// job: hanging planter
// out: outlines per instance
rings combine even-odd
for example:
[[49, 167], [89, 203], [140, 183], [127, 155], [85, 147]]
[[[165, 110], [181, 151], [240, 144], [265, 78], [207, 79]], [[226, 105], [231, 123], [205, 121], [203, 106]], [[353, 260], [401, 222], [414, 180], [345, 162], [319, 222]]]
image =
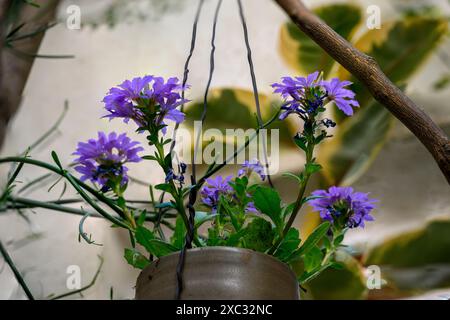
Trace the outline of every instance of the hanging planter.
[[[183, 273], [183, 290], [180, 298], [188, 300], [203, 300], [208, 299], [231, 300], [299, 300], [299, 287], [296, 276], [287, 265], [268, 255], [246, 249], [226, 247], [206, 247], [188, 250], [186, 255]], [[177, 290], [177, 282], [176, 271], [179, 259], [179, 253], [174, 253], [156, 260], [142, 271], [137, 280], [136, 287], [136, 300], [175, 299]]]
[[[79, 224], [79, 236], [91, 245], [96, 243], [84, 230], [84, 222], [91, 215], [101, 216], [117, 227], [127, 230], [130, 238], [130, 247], [124, 249], [124, 257], [131, 266], [142, 270], [136, 284], [135, 299], [249, 299], [253, 300], [270, 299], [299, 300], [299, 288], [330, 268], [341, 268], [335, 257], [347, 231], [373, 220], [371, 212], [375, 207], [374, 202], [366, 193], [356, 192], [350, 187], [333, 186], [307, 194], [309, 179], [322, 169], [315, 156], [315, 148], [325, 140], [332, 137], [329, 128], [338, 124], [324, 117], [325, 108], [332, 103], [347, 116], [353, 116], [354, 108], [359, 105], [349, 87], [352, 83], [335, 78], [329, 81], [323, 80], [323, 73], [315, 72], [305, 77], [284, 77], [272, 86], [284, 101], [267, 121], [263, 122], [248, 36], [242, 5], [238, 0], [254, 94], [257, 120], [255, 134], [247, 139], [245, 145], [224, 161], [197, 159], [198, 147], [206, 140], [199, 129], [195, 138], [193, 158], [192, 163], [185, 163], [174, 152], [176, 134], [171, 138], [167, 130], [167, 121], [175, 122], [175, 131], [185, 120], [184, 106], [190, 101], [185, 98], [187, 86], [189, 61], [194, 49], [197, 21], [204, 1], [200, 1], [193, 30], [190, 54], [186, 62], [183, 80], [148, 75], [127, 80], [109, 90], [103, 101], [108, 119], [122, 120], [140, 134], [144, 134], [148, 144], [145, 148], [137, 141], [132, 140], [125, 134], [99, 132], [98, 137], [79, 143], [75, 152], [74, 173], [63, 166], [56, 152], [52, 152], [53, 165], [24, 156], [0, 159], [0, 163], [16, 162], [20, 163], [10, 174], [2, 201], [21, 208], [41, 207], [83, 215]], [[293, 116], [300, 118], [302, 125], [293, 139], [300, 152], [304, 154], [305, 163], [301, 172], [285, 172], [283, 178], [294, 179], [298, 190], [296, 200], [290, 203], [284, 201], [271, 180], [267, 150], [262, 148], [264, 159], [246, 159], [234, 175], [223, 176], [219, 173], [241, 153], [245, 154], [250, 142], [273, 123]], [[24, 164], [43, 168], [63, 177], [93, 211], [79, 210], [62, 205], [60, 201], [48, 203], [11, 196], [18, 175]], [[138, 163], [144, 160], [153, 162], [166, 177], [157, 184], [149, 185], [150, 199], [145, 201], [130, 201], [126, 191], [130, 181], [128, 163]], [[320, 214], [322, 221], [307, 237], [300, 239], [300, 232], [293, 226], [296, 218], [305, 204]], [[222, 0], [216, 6], [211, 43], [210, 70], [200, 122], [205, 123], [208, 107], [208, 95], [213, 75], [216, 26]], [[197, 175], [195, 163], [208, 164], [208, 170]], [[191, 164], [190, 180], [185, 177]], [[146, 207], [136, 207], [140, 202]]]

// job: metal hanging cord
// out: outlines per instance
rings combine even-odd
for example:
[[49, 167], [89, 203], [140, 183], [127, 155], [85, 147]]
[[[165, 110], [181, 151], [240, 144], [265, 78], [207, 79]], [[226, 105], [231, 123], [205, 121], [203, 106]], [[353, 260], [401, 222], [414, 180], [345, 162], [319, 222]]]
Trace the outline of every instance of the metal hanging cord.
[[[243, 29], [244, 36], [247, 52], [247, 57], [252, 81], [253, 93], [255, 101], [257, 116], [258, 127], [261, 129], [263, 125], [263, 122], [260, 105], [259, 96], [253, 62], [251, 49], [249, 41], [248, 30], [242, 2], [241, 0], [237, 0], [238, 5], [239, 9], [239, 13]], [[266, 136], [262, 134], [262, 139], [263, 151], [266, 170], [266, 174], [269, 184], [272, 188], [274, 187], [273, 183], [269, 174], [269, 165], [266, 144]]]
[[[185, 240], [185, 244], [180, 253], [176, 273], [177, 280], [176, 295], [177, 300], [181, 299], [181, 295], [183, 290], [183, 272], [187, 250], [191, 248], [195, 230], [195, 210], [194, 205], [196, 201], [199, 187], [197, 181], [195, 164], [201, 137], [199, 131], [194, 142], [194, 153], [192, 157], [192, 166], [191, 185], [193, 186], [189, 194], [189, 201], [187, 207], [189, 211], [189, 222]], [[239, 10], [239, 14], [243, 28], [248, 60], [252, 82], [253, 91], [257, 113], [258, 130], [262, 128], [263, 122], [260, 107], [259, 97], [251, 49], [249, 41], [248, 32], [245, 16], [241, 0], [237, 0]], [[203, 108], [200, 120], [203, 125], [206, 118], [207, 112], [208, 97], [215, 67], [215, 43], [217, 23], [222, 2], [222, 0], [218, 0], [215, 11], [213, 25], [211, 43], [210, 61], [209, 76], [204, 95]], [[189, 70], [188, 69], [189, 62], [192, 56], [195, 44], [197, 25], [204, 0], [200, 0], [199, 5], [194, 23], [191, 44], [191, 49], [185, 65], [183, 82], [183, 86], [186, 85]], [[273, 187], [271, 179], [268, 173], [268, 159], [264, 136], [263, 146], [268, 180], [269, 184]], [[184, 89], [182, 95], [184, 96]], [[173, 148], [175, 140], [172, 145]]]
[[[186, 251], [191, 248], [195, 229], [195, 210], [194, 206], [197, 197], [198, 189], [194, 187], [191, 190], [189, 194], [189, 201], [187, 206], [189, 211], [189, 223], [184, 246], [180, 253], [176, 274], [177, 278], [176, 299], [179, 300], [183, 289], [183, 273]], [[220, 10], [222, 4], [222, 0], [218, 0], [215, 11], [211, 42], [210, 65], [208, 82], [205, 91], [202, 115], [200, 120], [203, 125], [207, 112], [207, 101], [215, 66], [215, 43], [217, 22]], [[191, 185], [194, 186], [197, 184], [196, 179], [196, 167], [195, 169], [196, 156], [198, 152], [198, 147], [200, 144], [200, 132], [199, 132], [194, 143], [194, 153], [192, 157], [192, 166]]]

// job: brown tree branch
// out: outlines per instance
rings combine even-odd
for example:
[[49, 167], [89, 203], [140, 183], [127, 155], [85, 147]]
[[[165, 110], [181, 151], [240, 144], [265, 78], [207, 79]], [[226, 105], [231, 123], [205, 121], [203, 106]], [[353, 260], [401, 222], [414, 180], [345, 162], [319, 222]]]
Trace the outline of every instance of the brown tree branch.
[[[32, 55], [37, 54], [43, 38], [44, 32], [15, 43], [16, 48], [30, 55], [30, 56], [22, 56], [4, 46], [6, 27], [6, 14], [13, 4], [13, 0], [0, 0], [0, 60], [0, 146], [2, 145], [8, 123], [18, 109], [22, 99], [22, 94], [35, 59]], [[40, 9], [30, 5], [23, 5], [23, 9], [21, 9], [19, 15], [14, 23], [13, 27], [16, 27], [22, 23], [27, 23], [20, 31], [24, 33], [33, 31], [40, 27], [44, 26], [53, 21], [59, 0], [34, 0], [40, 5]]]
[[375, 59], [359, 51], [307, 8], [300, 0], [274, 0], [290, 17], [293, 22], [308, 36], [317, 43], [320, 47], [364, 84], [376, 100], [382, 104], [416, 136], [428, 150], [434, 158], [450, 185], [450, 143], [448, 137], [440, 127], [434, 123], [432, 119], [397, 87], [392, 83], [382, 71]]

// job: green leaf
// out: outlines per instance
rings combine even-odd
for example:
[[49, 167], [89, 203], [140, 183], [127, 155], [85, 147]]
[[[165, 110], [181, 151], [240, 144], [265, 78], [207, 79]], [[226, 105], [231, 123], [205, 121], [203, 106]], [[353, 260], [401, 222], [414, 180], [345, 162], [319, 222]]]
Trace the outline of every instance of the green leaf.
[[335, 247], [337, 247], [341, 244], [344, 239], [345, 235], [343, 234], [338, 235], [334, 240], [333, 243]]
[[294, 143], [301, 149], [305, 151], [307, 151], [307, 138], [302, 135], [296, 135], [294, 138]]
[[319, 225], [308, 237], [300, 248], [293, 253], [291, 259], [293, 258], [297, 258], [308, 253], [311, 250], [325, 237], [330, 227], [330, 222], [326, 221]]
[[214, 220], [217, 216], [219, 214], [213, 214], [205, 212], [197, 211], [196, 210], [195, 219], [195, 228], [197, 229], [202, 226], [206, 222]]
[[253, 195], [253, 198], [255, 206], [258, 210], [269, 217], [273, 221], [275, 225], [280, 229], [282, 221], [282, 216], [281, 199], [278, 193], [274, 189], [267, 187], [259, 186], [261, 187], [257, 188]]
[[246, 248], [261, 252], [264, 252], [269, 249], [272, 245], [275, 235], [275, 233], [272, 227], [271, 223], [261, 218], [256, 218], [245, 228], [245, 232], [243, 236], [244, 243]]
[[63, 170], [63, 168], [58, 156], [56, 152], [54, 151], [52, 151], [51, 154], [52, 157], [57, 166], [62, 170]]
[[144, 156], [141, 158], [145, 160], [158, 161], [157, 157], [152, 155], [147, 155], [145, 156]]
[[141, 270], [148, 266], [151, 262], [144, 256], [141, 253], [134, 249], [130, 249], [126, 248], [124, 254], [124, 256], [127, 262], [134, 267]]
[[135, 235], [136, 237], [136, 241], [140, 244], [151, 254], [157, 257], [161, 257], [171, 253], [180, 250], [172, 245], [155, 238], [153, 232], [142, 226], [137, 226]]
[[292, 178], [298, 182], [298, 183], [302, 183], [302, 181], [301, 177], [295, 174], [288, 172], [284, 173], [281, 175], [284, 177]]
[[320, 268], [324, 255], [320, 249], [316, 246], [314, 246], [304, 254], [304, 265], [306, 272], [310, 272], [319, 268]]
[[155, 205], [155, 208], [161, 209], [168, 208], [176, 208], [176, 206], [171, 202], [163, 202], [165, 203], [160, 203]]
[[305, 166], [305, 168], [306, 174], [311, 175], [321, 170], [322, 168], [323, 167], [319, 164], [315, 163], [307, 163]]
[[307, 279], [307, 283], [303, 284], [307, 291], [307, 298], [311, 299], [326, 300], [331, 300], [362, 299], [366, 298], [368, 292], [366, 284], [366, 279], [363, 272], [363, 269], [359, 262], [354, 258], [342, 251], [338, 251], [340, 252], [336, 255], [336, 259], [341, 267], [340, 271], [333, 267], [336, 265], [332, 263], [324, 267], [324, 270], [319, 270], [320, 272], [309, 279]]
[[274, 255], [276, 257], [280, 260], [284, 262], [288, 262], [289, 258], [293, 252], [297, 249], [301, 242], [299, 232], [296, 228], [291, 228], [286, 235], [286, 236], [280, 244], [277, 250]]
[[136, 222], [138, 226], [141, 226], [145, 223], [147, 214], [146, 210], [143, 210], [139, 216]]
[[[235, 233], [232, 233], [225, 243], [226, 246], [233, 247], [238, 247], [241, 241], [241, 240], [247, 231], [247, 229], [242, 229]], [[208, 230], [212, 230], [212, 227], [211, 229]], [[209, 239], [208, 240], [209, 242]]]
[[[280, 37], [280, 48], [281, 54], [284, 59], [295, 71], [305, 74], [311, 73], [317, 70], [323, 71], [326, 78], [335, 63], [336, 62], [311, 39], [299, 30], [297, 26], [290, 21], [282, 26]], [[333, 4], [320, 7], [313, 11], [333, 29], [344, 38], [349, 39], [357, 26], [361, 21], [361, 9], [357, 6], [349, 4]]]
[[181, 250], [184, 244], [185, 240], [186, 232], [186, 228], [183, 220], [181, 216], [178, 216], [176, 220], [174, 233], [173, 234], [171, 238], [171, 242], [173, 246]]
[[172, 186], [170, 184], [164, 183], [163, 184], [159, 184], [155, 186], [155, 189], [163, 191], [170, 193], [172, 192]]
[[308, 272], [304, 272], [299, 278], [298, 280], [300, 284], [304, 286], [306, 284], [316, 278], [323, 272], [331, 266], [331, 264], [327, 264], [323, 266], [319, 266], [312, 270]]
[[155, 239], [155, 236], [153, 232], [143, 226], [137, 226], [135, 234], [137, 242], [142, 245], [146, 248], [149, 247], [149, 241]]

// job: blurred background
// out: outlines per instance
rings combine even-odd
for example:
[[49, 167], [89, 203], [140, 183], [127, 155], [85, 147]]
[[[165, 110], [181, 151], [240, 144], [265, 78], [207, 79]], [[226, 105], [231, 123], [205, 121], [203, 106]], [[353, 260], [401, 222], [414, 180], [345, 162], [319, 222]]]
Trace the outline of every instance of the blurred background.
[[[354, 117], [346, 119], [336, 110], [330, 110], [330, 116], [338, 122], [333, 138], [322, 145], [316, 156], [325, 169], [311, 188], [327, 187], [331, 185], [350, 185], [380, 200], [375, 221], [362, 230], [348, 232], [348, 251], [341, 259], [347, 268], [328, 272], [311, 283], [308, 298], [378, 299], [389, 298], [450, 299], [450, 188], [431, 157], [415, 137], [370, 96], [365, 88], [289, 22], [287, 17], [273, 1], [244, 0], [256, 74], [265, 116], [279, 103], [269, 85], [286, 75], [303, 75], [321, 69], [327, 79], [336, 76], [353, 81], [361, 106]], [[44, 141], [30, 153], [35, 158], [51, 162], [50, 150], [56, 150], [64, 165], [70, 165], [77, 142], [87, 140], [99, 131], [128, 132], [133, 138], [144, 141], [130, 126], [100, 118], [105, 114], [101, 101], [108, 90], [126, 79], [147, 74], [182, 77], [184, 64], [189, 50], [193, 22], [198, 2], [194, 0], [84, 0], [38, 1], [40, 8], [24, 3], [12, 9], [8, 5], [21, 2], [1, 0], [0, 15], [2, 22], [0, 117], [1, 156], [16, 155], [23, 152], [53, 126], [68, 105], [64, 118]], [[449, 34], [450, 0], [325, 1], [311, 0], [304, 2], [334, 29], [360, 49], [375, 57], [385, 73], [431, 116], [446, 132], [450, 132], [450, 41]], [[78, 241], [79, 216], [46, 210], [11, 210], [1, 207], [0, 212], [0, 237], [36, 297], [44, 299], [67, 291], [68, 267], [80, 266], [83, 285], [89, 285], [99, 267], [98, 254], [105, 260], [94, 286], [73, 298], [102, 299], [128, 299], [134, 296], [134, 284], [138, 271], [130, 269], [123, 257], [123, 248], [127, 242], [127, 235], [110, 227], [108, 223], [94, 218], [87, 220], [85, 229], [101, 247]], [[236, 1], [224, 0], [217, 25], [216, 50], [216, 66], [210, 98], [207, 128], [255, 128], [254, 106], [244, 40]], [[211, 30], [216, 0], [206, 0], [199, 22], [196, 48], [190, 65], [188, 98], [193, 100], [187, 111], [186, 129], [197, 119], [208, 76]], [[23, 188], [46, 172], [25, 166], [16, 191], [20, 196], [41, 200], [57, 200], [64, 188], [62, 182], [50, 188], [58, 178], [51, 176], [36, 184]], [[276, 125], [280, 130], [281, 172], [301, 170], [304, 161], [290, 141], [299, 125], [293, 121]], [[0, 299], [20, 299], [25, 297], [8, 267], [0, 258]], [[146, 163], [130, 167], [130, 175], [148, 184], [163, 180], [163, 173]], [[384, 282], [381, 290], [369, 290], [366, 285], [367, 269], [371, 265], [380, 265]], [[273, 179], [286, 202], [295, 199], [294, 184], [279, 174]], [[305, 208], [297, 224], [305, 236], [317, 223], [319, 218]], [[135, 181], [127, 192], [130, 199], [148, 199], [148, 188]], [[367, 10], [374, 4], [381, 10], [381, 28], [369, 30], [366, 22], [374, 11]], [[82, 28], [71, 28], [73, 14], [79, 8]], [[6, 184], [9, 167], [4, 164], [1, 169], [1, 183]], [[66, 196], [77, 196], [70, 190], [65, 190]], [[47, 28], [42, 27], [53, 21], [59, 22]]]

